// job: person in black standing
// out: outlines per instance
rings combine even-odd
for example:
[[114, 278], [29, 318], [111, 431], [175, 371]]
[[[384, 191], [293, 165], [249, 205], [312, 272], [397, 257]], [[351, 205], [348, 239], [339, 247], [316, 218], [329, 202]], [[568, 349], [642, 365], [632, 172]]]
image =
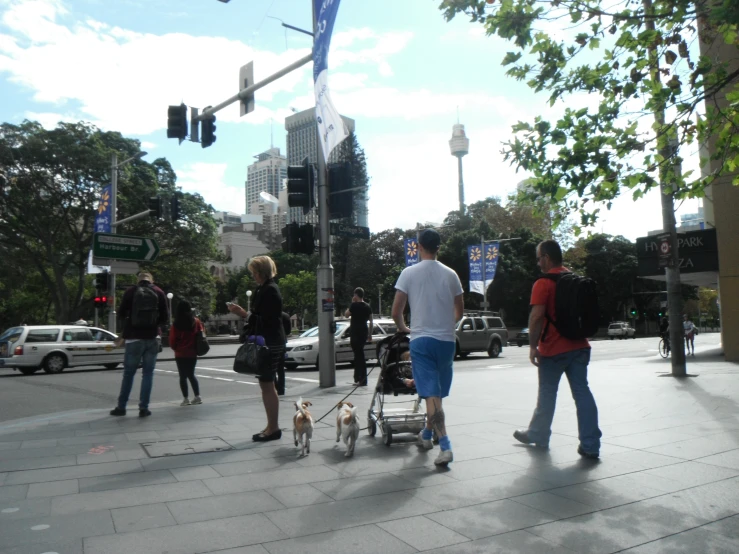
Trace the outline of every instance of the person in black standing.
[[282, 434], [278, 423], [279, 409], [279, 401], [276, 380], [280, 366], [284, 361], [286, 339], [282, 316], [283, 308], [281, 293], [273, 278], [278, 273], [274, 262], [269, 256], [256, 256], [250, 260], [247, 266], [258, 286], [255, 291], [252, 303], [252, 311], [248, 312], [236, 304], [228, 303], [228, 308], [231, 312], [247, 318], [243, 338], [253, 335], [262, 336], [266, 345], [269, 349], [271, 362], [270, 367], [262, 374], [257, 375], [261, 390], [263, 402], [267, 417], [267, 426], [262, 432], [254, 434], [252, 438], [257, 442], [270, 441], [280, 439]]
[[345, 311], [345, 317], [351, 317], [350, 330], [350, 342], [354, 357], [354, 386], [367, 386], [367, 375], [365, 355], [364, 349], [367, 342], [371, 342], [372, 335], [369, 330], [374, 327], [372, 311], [368, 303], [364, 301], [364, 289], [358, 286], [354, 291], [351, 307]]

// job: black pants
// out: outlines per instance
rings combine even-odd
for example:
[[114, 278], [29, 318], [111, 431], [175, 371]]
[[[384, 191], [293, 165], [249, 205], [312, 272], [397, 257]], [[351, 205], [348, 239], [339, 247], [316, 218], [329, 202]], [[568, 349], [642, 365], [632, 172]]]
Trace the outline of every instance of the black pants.
[[364, 348], [367, 342], [367, 336], [364, 337], [352, 338], [350, 342], [354, 357], [354, 382], [363, 385], [367, 385], [367, 371]]
[[197, 358], [183, 358], [177, 357], [175, 359], [179, 374], [181, 390], [184, 398], [188, 397], [188, 379], [192, 387], [194, 396], [199, 396], [199, 384], [195, 374], [195, 369], [197, 361]]

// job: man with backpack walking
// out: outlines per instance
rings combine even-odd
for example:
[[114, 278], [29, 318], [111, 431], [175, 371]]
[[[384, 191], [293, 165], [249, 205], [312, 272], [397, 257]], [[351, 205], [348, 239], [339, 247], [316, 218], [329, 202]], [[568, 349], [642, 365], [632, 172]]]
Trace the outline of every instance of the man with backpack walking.
[[579, 438], [578, 454], [586, 458], [595, 459], [599, 457], [601, 431], [598, 425], [598, 410], [587, 380], [587, 373], [590, 356], [590, 346], [587, 338], [595, 334], [598, 326], [597, 293], [594, 281], [572, 274], [562, 264], [562, 253], [559, 244], [553, 240], [546, 240], [538, 245], [536, 254], [537, 264], [545, 275], [536, 281], [532, 290], [529, 324], [531, 363], [538, 367], [538, 394], [537, 405], [528, 429], [514, 431], [514, 437], [520, 442], [548, 449], [559, 383], [564, 372], [567, 376], [577, 411]]
[[138, 276], [138, 284], [125, 290], [118, 312], [124, 323], [123, 337], [125, 341], [124, 368], [121, 388], [117, 406], [109, 413], [114, 416], [126, 416], [126, 406], [133, 386], [133, 382], [138, 366], [142, 363], [142, 374], [139, 407], [139, 418], [152, 415], [148, 408], [153, 382], [153, 374], [158, 353], [158, 343], [157, 338], [160, 325], [166, 325], [169, 319], [166, 297], [163, 291], [153, 284], [153, 276], [147, 272], [140, 272]]

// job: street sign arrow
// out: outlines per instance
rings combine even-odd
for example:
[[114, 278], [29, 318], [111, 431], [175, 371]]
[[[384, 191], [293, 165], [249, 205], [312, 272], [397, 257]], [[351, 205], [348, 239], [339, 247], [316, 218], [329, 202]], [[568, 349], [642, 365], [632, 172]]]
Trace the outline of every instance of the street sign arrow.
[[152, 261], [156, 260], [160, 251], [158, 244], [154, 239], [142, 237], [103, 233], [95, 233], [93, 243], [93, 255], [96, 257], [117, 260], [144, 261]]

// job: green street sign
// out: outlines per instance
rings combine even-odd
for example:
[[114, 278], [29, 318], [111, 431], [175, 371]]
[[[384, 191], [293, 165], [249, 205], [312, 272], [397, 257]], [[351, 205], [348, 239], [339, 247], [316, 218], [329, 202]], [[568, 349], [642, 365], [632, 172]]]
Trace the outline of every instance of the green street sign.
[[155, 261], [160, 251], [158, 244], [154, 239], [142, 237], [103, 233], [95, 233], [93, 243], [93, 256], [97, 258], [104, 258], [118, 260], [145, 261]]
[[370, 237], [370, 231], [368, 227], [359, 226], [330, 222], [330, 235], [337, 236], [344, 236], [352, 238], [369, 239]]

